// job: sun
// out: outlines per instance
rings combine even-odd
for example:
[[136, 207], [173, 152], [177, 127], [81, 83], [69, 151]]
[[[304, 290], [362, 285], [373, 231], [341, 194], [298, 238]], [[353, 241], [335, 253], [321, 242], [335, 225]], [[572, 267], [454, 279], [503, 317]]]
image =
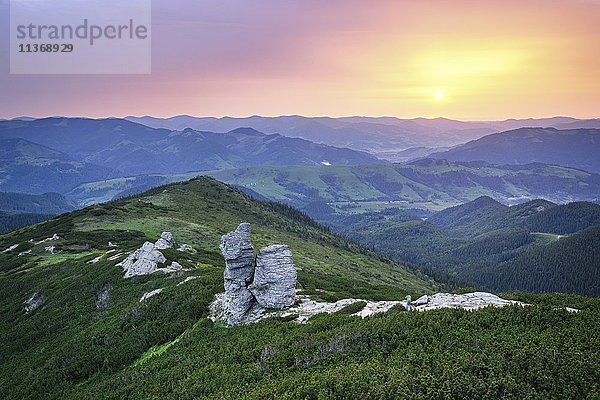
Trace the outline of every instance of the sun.
[[434, 96], [437, 101], [442, 101], [445, 97], [447, 95], [443, 94], [445, 93], [439, 92], [434, 95]]

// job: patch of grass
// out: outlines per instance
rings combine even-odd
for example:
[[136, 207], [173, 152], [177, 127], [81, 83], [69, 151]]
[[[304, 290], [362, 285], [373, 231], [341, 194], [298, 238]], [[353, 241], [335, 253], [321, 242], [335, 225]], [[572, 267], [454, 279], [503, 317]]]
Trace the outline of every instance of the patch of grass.
[[364, 301], [359, 301], [348, 305], [337, 311], [333, 314], [347, 315], [351, 315], [359, 312], [368, 304]]

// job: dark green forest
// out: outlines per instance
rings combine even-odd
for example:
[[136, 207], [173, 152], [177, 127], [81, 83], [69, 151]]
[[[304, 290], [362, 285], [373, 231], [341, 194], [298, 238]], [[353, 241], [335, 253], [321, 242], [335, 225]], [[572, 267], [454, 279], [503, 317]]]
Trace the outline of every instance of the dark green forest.
[[600, 226], [600, 205], [587, 202], [575, 202], [562, 205], [557, 205], [544, 200], [535, 200], [509, 207], [501, 204], [488, 197], [481, 197], [471, 202], [441, 211], [424, 220], [405, 210], [391, 209], [376, 213], [368, 213], [342, 218], [340, 223], [332, 226], [335, 230], [368, 247], [397, 259], [452, 273], [466, 282], [472, 282], [481, 287], [497, 291], [519, 289], [538, 293], [553, 292], [565, 292], [596, 297], [600, 296], [600, 236], [597, 231]]
[[49, 214], [26, 213], [10, 212], [0, 211], [0, 233], [4, 233], [21, 227], [33, 224], [52, 218], [55, 215]]

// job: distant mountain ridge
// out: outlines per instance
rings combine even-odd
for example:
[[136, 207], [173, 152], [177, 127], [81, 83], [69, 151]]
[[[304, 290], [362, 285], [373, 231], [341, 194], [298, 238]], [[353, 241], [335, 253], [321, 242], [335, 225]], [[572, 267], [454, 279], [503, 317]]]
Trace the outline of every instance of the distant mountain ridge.
[[[46, 118], [32, 121], [22, 120], [0, 121], [0, 139], [4, 141], [3, 149], [0, 159], [5, 170], [0, 190], [39, 193], [50, 191], [63, 191], [73, 184], [125, 176], [153, 173], [181, 173], [191, 171], [223, 169], [259, 165], [275, 165], [368, 164], [384, 162], [367, 153], [315, 143], [302, 139], [285, 137], [277, 134], [266, 135], [251, 128], [238, 128], [226, 133], [218, 133], [188, 129], [177, 131], [150, 128], [146, 126], [120, 119]], [[50, 158], [66, 163], [76, 163], [79, 176], [51, 169], [33, 174], [26, 171], [15, 173], [15, 166], [48, 164]]]
[[195, 117], [183, 115], [169, 118], [141, 117], [126, 117], [125, 119], [152, 127], [182, 130], [186, 128], [224, 132], [243, 126], [251, 127], [265, 133], [277, 133], [291, 137], [298, 137], [320, 143], [366, 151], [394, 162], [404, 162], [433, 153], [438, 148], [458, 145], [493, 133], [525, 127], [553, 127], [561, 129], [584, 128], [600, 128], [600, 119], [581, 120], [568, 117], [558, 117], [534, 119], [511, 119], [503, 121], [461, 121], [444, 118], [422, 118], [404, 119], [393, 117], [305, 117], [296, 115], [273, 117], [254, 116], [245, 118], [225, 117], [221, 118], [207, 117]]
[[58, 193], [46, 193], [39, 195], [35, 195], [10, 192], [0, 192], [0, 211], [49, 214], [59, 214], [75, 210], [76, 206], [70, 202], [62, 195]]
[[600, 129], [575, 129], [559, 130], [555, 128], [521, 128], [515, 130], [493, 134], [481, 138], [456, 147], [447, 151], [431, 154], [430, 157], [455, 161], [475, 161], [480, 160], [496, 164], [526, 164], [538, 162], [540, 163], [560, 165], [580, 169], [591, 172], [600, 173]]
[[111, 168], [79, 161], [60, 151], [20, 138], [0, 138], [0, 191], [15, 192], [21, 192], [37, 194], [53, 191], [64, 192], [83, 182], [107, 179], [118, 177], [119, 173]]

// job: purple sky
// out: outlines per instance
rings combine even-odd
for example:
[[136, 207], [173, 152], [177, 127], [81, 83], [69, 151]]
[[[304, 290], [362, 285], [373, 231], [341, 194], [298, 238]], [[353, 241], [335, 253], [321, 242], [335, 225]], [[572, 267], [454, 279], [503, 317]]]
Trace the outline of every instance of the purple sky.
[[597, 117], [600, 103], [600, 43], [600, 2], [593, 0], [404, 1], [394, 0], [276, 0], [244, 1], [154, 0], [152, 11], [152, 73], [148, 75], [9, 75], [9, 0], [0, 0], [0, 47], [0, 117], [65, 115], [94, 117], [136, 115], [170, 116], [180, 114], [203, 116], [230, 116], [301, 114], [306, 115], [392, 115], [402, 117], [445, 117], [465, 119], [495, 119], [565, 115], [577, 117]]

